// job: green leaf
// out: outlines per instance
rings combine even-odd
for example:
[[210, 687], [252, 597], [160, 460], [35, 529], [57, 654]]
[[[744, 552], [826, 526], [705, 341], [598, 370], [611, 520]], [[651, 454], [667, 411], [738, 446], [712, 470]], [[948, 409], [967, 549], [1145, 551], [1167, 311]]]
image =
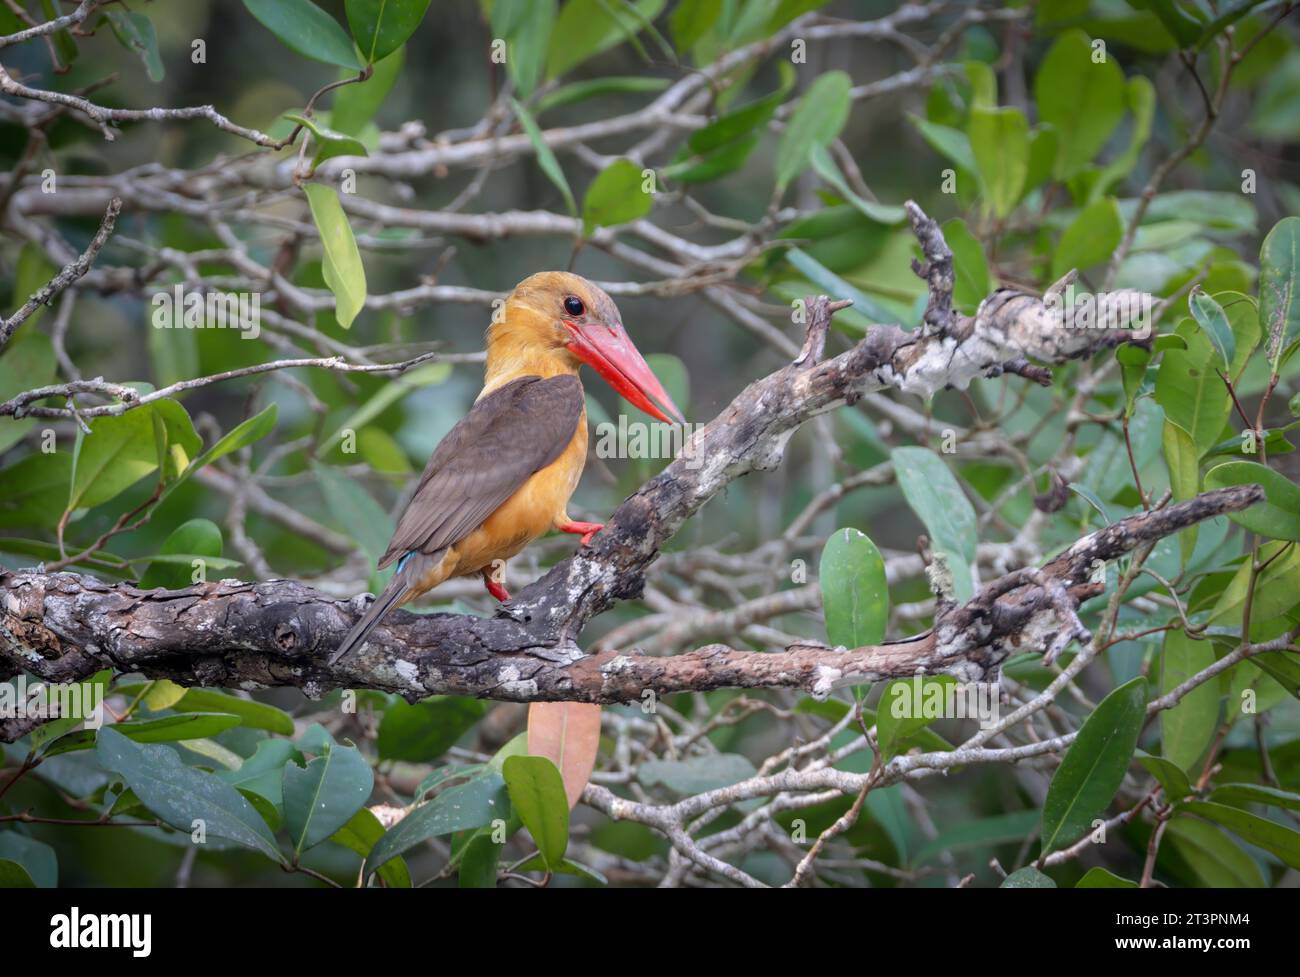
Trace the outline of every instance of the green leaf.
[[377, 564], [385, 553], [394, 528], [392, 519], [361, 483], [332, 466], [314, 462], [312, 467], [334, 522], [356, 541], [371, 562]]
[[595, 869], [567, 858], [563, 859], [556, 865], [551, 868], [539, 853], [518, 866], [518, 870], [523, 872], [536, 871], [550, 871], [557, 874], [567, 874], [602, 885], [608, 885], [608, 879]]
[[346, 15], [352, 35], [363, 56], [365, 63], [370, 64], [382, 60], [400, 48], [411, 37], [426, 13], [430, 0], [345, 0]]
[[343, 155], [362, 156], [368, 155], [366, 148], [358, 139], [353, 136], [322, 125], [315, 119], [297, 113], [286, 113], [284, 118], [309, 130], [315, 138], [317, 150], [314, 159], [314, 166], [331, 157]]
[[1049, 877], [1032, 866], [1027, 866], [1008, 875], [1001, 884], [999, 888], [1057, 888], [1056, 883]]
[[[58, 883], [58, 868], [55, 850], [43, 842], [21, 835], [14, 831], [0, 831], [0, 861], [14, 863], [21, 867], [30, 877], [37, 888], [55, 888]], [[0, 888], [7, 884], [0, 881]]]
[[[365, 859], [384, 834], [384, 828], [373, 812], [364, 806], [347, 823], [331, 836], [330, 840], [347, 848]], [[378, 870], [378, 875], [390, 888], [412, 888], [412, 882], [408, 867], [403, 859], [397, 858], [385, 862]]]
[[1205, 24], [1198, 38], [1198, 46], [1202, 47], [1225, 29], [1249, 13], [1254, 8], [1267, 0], [1230, 0], [1230, 2], [1216, 5], [1220, 15], [1215, 17]]
[[1117, 792], [1133, 755], [1145, 716], [1146, 680], [1139, 677], [1116, 688], [1103, 699], [1085, 721], [1052, 779], [1043, 808], [1042, 852], [1046, 853], [1069, 844], [1091, 828], [1093, 820], [1103, 813]]
[[889, 683], [882, 692], [876, 715], [877, 737], [882, 759], [889, 760], [905, 751], [909, 740], [932, 722], [947, 715], [946, 703], [949, 690], [958, 684], [952, 675], [942, 674], [917, 678], [896, 680]]
[[1219, 829], [1210, 824], [1187, 817], [1176, 817], [1167, 825], [1166, 838], [1206, 886], [1214, 888], [1263, 888], [1266, 884], [1254, 859]]
[[[138, 697], [150, 711], [159, 712], [169, 709], [183, 698], [187, 690], [178, 684], [162, 678], [139, 686], [116, 686], [114, 691], [129, 698]], [[201, 711], [222, 711], [220, 710], [197, 710]]]
[[[188, 739], [182, 743], [186, 750], [199, 754], [226, 768], [228, 773], [239, 770], [243, 759], [239, 754], [210, 738]], [[273, 806], [266, 803], [265, 799], [251, 792], [245, 792], [244, 796], [252, 802], [262, 816], [273, 829], [277, 828], [280, 822], [279, 813]]]
[[1253, 352], [1259, 344], [1261, 333], [1258, 310], [1255, 300], [1251, 297], [1235, 291], [1224, 291], [1216, 293], [1215, 298], [1225, 313], [1233, 338], [1234, 355], [1230, 363], [1229, 374], [1235, 381], [1240, 378]]
[[[191, 519], [175, 529], [162, 544], [159, 552], [163, 554], [190, 554], [196, 557], [221, 557], [223, 548], [222, 534], [219, 528], [208, 519]], [[142, 577], [139, 586], [146, 590], [155, 588], [176, 589], [191, 586], [192, 570], [189, 565], [179, 566], [158, 562], [152, 562]]]
[[1060, 145], [1054, 175], [1063, 180], [1073, 177], [1086, 167], [1106, 143], [1125, 112], [1126, 98], [1126, 83], [1122, 72], [1108, 52], [1100, 63], [1093, 60], [1093, 48], [1087, 35], [1075, 28], [1062, 33], [1045, 56], [1034, 81], [1034, 92], [1040, 120], [1055, 127]]
[[171, 481], [179, 476], [189, 465], [192, 457], [198, 453], [202, 445], [202, 440], [195, 429], [192, 421], [184, 407], [177, 401], [170, 399], [160, 399], [147, 405], [146, 410], [152, 411], [156, 451], [162, 465], [164, 478]]
[[[1144, 223], [1177, 220], [1198, 222], [1220, 230], [1254, 233], [1257, 215], [1254, 205], [1239, 192], [1187, 190], [1162, 193], [1155, 197], [1148, 208]], [[1133, 218], [1139, 200], [1131, 198], [1121, 201], [1120, 205], [1126, 221]]]
[[884, 638], [889, 616], [889, 594], [883, 557], [871, 539], [856, 529], [844, 528], [829, 536], [822, 552], [818, 572], [827, 635], [831, 645], [853, 648], [879, 644]]
[[783, 192], [789, 185], [809, 164], [814, 148], [824, 147], [837, 138], [846, 123], [851, 105], [851, 79], [844, 71], [834, 70], [820, 75], [809, 88], [788, 120], [777, 149], [776, 162], [776, 182], [778, 191]]
[[[518, 97], [526, 99], [532, 95], [543, 75], [557, 9], [556, 0], [498, 0], [492, 4], [491, 22], [494, 38], [506, 41], [506, 65]], [[545, 109], [539, 104], [538, 113]]]
[[357, 59], [353, 44], [338, 22], [310, 0], [242, 0], [250, 13], [292, 51], [313, 60], [359, 70], [361, 66]]
[[262, 797], [276, 809], [283, 806], [283, 770], [295, 751], [293, 745], [289, 740], [271, 737], [259, 741], [253, 756], [244, 759], [238, 769], [219, 771], [216, 775], [225, 782], [247, 794], [251, 793]]
[[569, 827], [569, 807], [560, 771], [548, 757], [525, 755], [506, 758], [502, 768], [512, 807], [532, 836], [548, 869], [561, 863], [567, 850]]
[[225, 839], [257, 851], [276, 861], [283, 860], [268, 826], [248, 801], [233, 787], [216, 777], [185, 765], [174, 750], [165, 746], [138, 745], [111, 727], [104, 727], [98, 734], [97, 758], [102, 766], [119, 774], [150, 811], [174, 828], [187, 834], [195, 830], [195, 821], [201, 821], [206, 835]]
[[1141, 7], [1151, 10], [1177, 42], [1180, 48], [1192, 48], [1201, 36], [1205, 25], [1184, 5], [1176, 0], [1143, 0]]
[[786, 63], [780, 62], [781, 85], [775, 92], [721, 116], [713, 122], [693, 133], [663, 172], [664, 178], [683, 182], [703, 182], [715, 179], [741, 168], [757, 145], [762, 131], [794, 85], [795, 73]]
[[496, 888], [500, 856], [505, 844], [496, 842], [489, 833], [479, 833], [470, 839], [462, 851], [458, 876], [458, 887], [463, 888]]
[[158, 453], [155, 436], [152, 404], [119, 415], [94, 418], [90, 421], [90, 434], [80, 434], [74, 456], [73, 475], [66, 509], [89, 508], [106, 502], [158, 468]]
[[934, 550], [946, 554], [958, 602], [968, 602], [974, 594], [974, 583], [970, 569], [975, 557], [977, 542], [976, 517], [973, 507], [950, 470], [940, 457], [928, 448], [908, 446], [894, 449], [891, 455], [899, 485], [908, 504], [926, 527]]
[[689, 51], [713, 26], [723, 11], [724, 0], [681, 0], [674, 8], [669, 21], [670, 30], [677, 49], [682, 52]]
[[1212, 297], [1200, 290], [1199, 286], [1194, 288], [1189, 296], [1189, 308], [1193, 318], [1204, 332], [1218, 354], [1225, 372], [1230, 372], [1235, 356], [1235, 337], [1224, 310]]
[[1127, 104], [1134, 118], [1130, 140], [1124, 152], [1104, 167], [1094, 183], [1090, 192], [1091, 199], [1098, 199], [1108, 193], [1112, 186], [1130, 173], [1136, 165], [1142, 150], [1149, 139], [1155, 111], [1156, 95], [1154, 86], [1148, 78], [1138, 75], [1129, 79], [1127, 83]]
[[170, 742], [209, 737], [241, 724], [239, 716], [223, 713], [187, 713], [189, 714], [164, 716], [155, 719], [139, 720], [117, 723], [112, 727], [117, 734], [140, 743], [151, 743]]
[[998, 99], [996, 74], [992, 66], [984, 62], [976, 60], [969, 60], [964, 63], [965, 73], [971, 89], [970, 102], [971, 108], [992, 109], [997, 107]]
[[[52, 343], [46, 335], [30, 327], [32, 316], [24, 325], [28, 328], [21, 329], [6, 348], [0, 360], [0, 403], [28, 390], [51, 384], [56, 377], [56, 358]], [[0, 427], [0, 453], [19, 442], [37, 422], [36, 418], [17, 419], [6, 417]]]
[[[20, 306], [36, 293], [58, 273], [59, 268], [51, 263], [43, 248], [35, 242], [27, 242], [19, 250], [13, 271], [12, 303], [16, 307]], [[15, 337], [30, 335], [34, 332], [34, 325], [44, 317], [45, 306], [39, 305], [19, 329]], [[6, 352], [6, 358], [12, 356], [17, 339], [13, 338]]]
[[1137, 883], [1119, 876], [1104, 868], [1098, 866], [1088, 870], [1074, 887], [1079, 888], [1135, 889], [1139, 887]]
[[255, 442], [266, 436], [274, 429], [277, 417], [278, 407], [277, 403], [272, 403], [256, 415], [242, 422], [226, 434], [191, 462], [175, 481], [169, 484], [164, 498], [182, 482], [195, 472], [230, 453]]
[[1029, 151], [1029, 127], [1023, 111], [1013, 108], [995, 108], [976, 105], [971, 111], [967, 131], [981, 181], [987, 206], [999, 220], [1005, 219], [1014, 209], [1022, 194], [1028, 173]]
[[1142, 391], [1151, 357], [1151, 350], [1126, 342], [1117, 346], [1115, 355], [1121, 369], [1121, 377], [1126, 399], [1126, 415], [1132, 417], [1135, 400]]
[[953, 254], [955, 283], [953, 297], [955, 305], [961, 310], [973, 314], [980, 304], [992, 291], [992, 281], [988, 268], [983, 245], [970, 231], [964, 221], [959, 218], [954, 218], [943, 225], [944, 236]]
[[966, 133], [954, 128], [937, 124], [916, 116], [909, 116], [910, 120], [931, 147], [962, 169], [972, 174], [976, 173], [978, 169], [969, 139]]
[[31, 752], [39, 754], [46, 743], [52, 742], [81, 726], [83, 719], [77, 716], [67, 716], [46, 723], [36, 729], [30, 734], [29, 741]]
[[1218, 823], [1249, 843], [1272, 853], [1292, 868], [1300, 868], [1300, 833], [1281, 824], [1236, 808], [1209, 801], [1189, 801], [1181, 805], [1179, 810]]
[[1034, 127], [1030, 134], [1027, 170], [1022, 194], [1026, 194], [1042, 185], [1051, 178], [1059, 149], [1059, 141], [1054, 127], [1047, 125]]
[[[58, 56], [58, 60], [64, 65], [71, 65], [76, 59], [78, 55], [78, 47], [70, 31], [66, 29], [55, 31], [53, 37], [54, 49]], [[53, 21], [64, 13], [56, 7], [55, 0], [41, 0], [41, 7], [45, 22]]]
[[740, 169], [745, 163], [760, 140], [759, 133], [749, 133], [701, 156], [692, 156], [688, 149], [684, 149], [677, 159], [662, 170], [662, 175], [665, 179], [685, 183], [696, 183], [712, 181]]
[[569, 0], [563, 6], [552, 33], [546, 68], [547, 78], [553, 78], [562, 75], [591, 57], [617, 45], [638, 33], [658, 16], [665, 5], [665, 0]]
[[703, 155], [765, 126], [793, 87], [796, 75], [791, 67], [783, 62], [780, 66], [781, 82], [777, 90], [766, 96], [719, 116], [716, 120], [692, 133], [687, 140], [687, 145], [694, 154]]
[[367, 871], [374, 871], [390, 859], [407, 851], [431, 837], [479, 827], [498, 819], [504, 821], [510, 817], [509, 799], [502, 776], [497, 770], [489, 768], [467, 782], [448, 788], [429, 801], [417, 807], [391, 828], [374, 847], [367, 860]]
[[1288, 810], [1300, 811], [1300, 793], [1267, 786], [1245, 783], [1231, 783], [1219, 786], [1213, 791], [1212, 800], [1232, 807], [1241, 807], [1247, 804], [1258, 804], [1277, 807]]
[[1158, 781], [1165, 793], [1167, 801], [1174, 802], [1190, 795], [1192, 791], [1190, 780], [1182, 768], [1168, 759], [1143, 753], [1138, 751], [1138, 760]]
[[547, 144], [539, 127], [529, 112], [516, 100], [512, 98], [511, 103], [518, 119], [534, 148], [539, 166], [543, 172], [562, 193], [569, 214], [577, 214], [576, 205], [572, 192], [561, 168], [553, 152]]
[[291, 737], [295, 728], [292, 718], [289, 714], [272, 705], [235, 696], [215, 689], [201, 688], [191, 688], [186, 690], [181, 698], [170, 707], [175, 711], [187, 713], [200, 712], [219, 712], [238, 716], [242, 727], [265, 730]]
[[[1197, 451], [1190, 435], [1176, 424], [1166, 421], [1161, 435], [1165, 449], [1165, 464], [1169, 471], [1169, 487], [1174, 493], [1174, 499], [1181, 501], [1193, 498], [1200, 486], [1200, 467], [1196, 460]], [[1182, 548], [1184, 565], [1189, 560], [1196, 545], [1196, 526], [1192, 526], [1178, 534], [1179, 544]]]
[[1274, 539], [1300, 541], [1300, 486], [1267, 466], [1252, 461], [1230, 461], [1211, 468], [1205, 475], [1206, 490], [1241, 485], [1258, 484], [1264, 487], [1265, 500], [1245, 510], [1226, 514], [1230, 519], [1250, 531]]
[[137, 53], [144, 65], [149, 79], [155, 83], [164, 80], [165, 70], [159, 52], [157, 36], [153, 24], [145, 14], [116, 10], [104, 13], [114, 34], [122, 46]]
[[435, 696], [415, 704], [409, 704], [401, 700], [396, 701], [385, 710], [378, 732], [377, 744], [380, 758], [420, 762], [438, 759], [484, 716], [487, 707], [481, 700], [455, 696]]
[[1275, 373], [1279, 370], [1282, 355], [1300, 335], [1300, 217], [1289, 216], [1279, 221], [1265, 238], [1260, 252], [1259, 297], [1259, 312], [1260, 324], [1267, 338], [1266, 344], [1270, 365]]
[[[1204, 753], [1213, 738], [1219, 717], [1219, 683], [1211, 681], [1203, 683], [1183, 697], [1175, 706], [1160, 713], [1162, 754], [1181, 769], [1190, 772]], [[1212, 641], [1192, 639], [1181, 630], [1166, 631], [1163, 650], [1161, 674], [1161, 693], [1168, 693], [1180, 684], [1214, 663], [1215, 657]]]
[[1217, 442], [1229, 415], [1231, 404], [1226, 388], [1215, 369], [1217, 355], [1206, 336], [1190, 322], [1184, 322], [1177, 331], [1188, 343], [1187, 349], [1166, 349], [1162, 356], [1155, 383], [1155, 400], [1164, 409], [1167, 420], [1181, 428], [1190, 436], [1198, 456], [1202, 456]]
[[853, 302], [853, 306], [836, 313], [836, 320], [859, 324], [863, 330], [876, 323], [895, 321], [895, 316], [886, 308], [848, 282], [831, 272], [810, 255], [798, 248], [791, 248], [785, 254], [786, 260], [800, 272], [812, 285], [826, 293], [829, 297], [837, 299], [847, 298]]
[[1050, 277], [1055, 281], [1072, 269], [1083, 271], [1108, 259], [1122, 238], [1123, 230], [1118, 206], [1114, 198], [1102, 198], [1082, 209], [1063, 233], [1052, 258]]
[[373, 788], [374, 777], [370, 765], [355, 747], [333, 744], [324, 755], [314, 757], [304, 768], [290, 762], [283, 767], [283, 801], [286, 826], [297, 855], [325, 840], [348, 823], [365, 804]]
[[337, 193], [332, 187], [312, 183], [304, 186], [314, 221], [320, 235], [323, 252], [322, 266], [326, 283], [336, 297], [336, 319], [342, 328], [347, 329], [364, 306], [367, 292], [366, 276], [353, 233]]
[[[1265, 567], [1254, 581], [1250, 636], [1251, 641], [1266, 640], [1284, 633], [1288, 626], [1287, 614], [1296, 605], [1296, 594], [1300, 592], [1300, 548], [1289, 542], [1268, 542], [1259, 548], [1258, 561]], [[1210, 613], [1210, 623], [1228, 623], [1234, 626], [1240, 625], [1247, 595], [1251, 593], [1252, 562], [1244, 559], [1225, 586], [1221, 584], [1217, 600]], [[1273, 674], [1269, 659], [1275, 652], [1254, 656], [1251, 662]], [[1286, 678], [1278, 678], [1293, 694], [1297, 694], [1297, 684]]]
[[21, 865], [16, 862], [6, 859], [0, 859], [0, 889], [33, 888], [37, 887], [27, 870]]
[[651, 212], [653, 204], [653, 185], [648, 191], [644, 185], [647, 178], [636, 164], [625, 158], [613, 162], [599, 173], [588, 188], [583, 203], [584, 236], [588, 237], [599, 227], [610, 227], [636, 220]]

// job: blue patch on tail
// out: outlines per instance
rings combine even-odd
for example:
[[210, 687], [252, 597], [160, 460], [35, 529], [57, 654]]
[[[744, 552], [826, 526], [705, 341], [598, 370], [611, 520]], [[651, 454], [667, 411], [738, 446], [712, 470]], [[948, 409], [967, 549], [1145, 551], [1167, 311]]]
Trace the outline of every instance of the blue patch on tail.
[[396, 568], [396, 572], [401, 572], [408, 561], [415, 555], [416, 551], [407, 551], [399, 560]]

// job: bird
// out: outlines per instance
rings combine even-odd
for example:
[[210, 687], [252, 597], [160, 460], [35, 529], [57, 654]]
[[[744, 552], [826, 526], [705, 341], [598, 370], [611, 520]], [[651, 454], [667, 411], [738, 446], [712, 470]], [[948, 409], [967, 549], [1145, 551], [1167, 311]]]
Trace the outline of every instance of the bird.
[[452, 577], [481, 574], [489, 594], [503, 603], [511, 598], [500, 582], [499, 570], [532, 541], [552, 529], [579, 535], [584, 547], [604, 525], [571, 520], [566, 508], [584, 469], [588, 440], [584, 390], [578, 375], [581, 365], [589, 365], [624, 399], [662, 422], [686, 424], [684, 417], [628, 335], [614, 301], [599, 287], [577, 274], [556, 271], [532, 274], [514, 288], [487, 328], [484, 384], [472, 407], [436, 446], [377, 566], [381, 570], [396, 562], [395, 574], [329, 658], [332, 665], [361, 645], [390, 610], [422, 595]]

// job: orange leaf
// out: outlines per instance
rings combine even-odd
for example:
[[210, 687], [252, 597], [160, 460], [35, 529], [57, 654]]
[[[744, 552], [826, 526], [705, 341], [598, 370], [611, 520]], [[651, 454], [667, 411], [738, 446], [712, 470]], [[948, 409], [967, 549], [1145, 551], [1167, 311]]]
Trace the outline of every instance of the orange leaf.
[[561, 773], [570, 809], [575, 806], [593, 771], [599, 746], [601, 706], [595, 704], [568, 702], [533, 702], [529, 708], [527, 730], [528, 754], [550, 758]]

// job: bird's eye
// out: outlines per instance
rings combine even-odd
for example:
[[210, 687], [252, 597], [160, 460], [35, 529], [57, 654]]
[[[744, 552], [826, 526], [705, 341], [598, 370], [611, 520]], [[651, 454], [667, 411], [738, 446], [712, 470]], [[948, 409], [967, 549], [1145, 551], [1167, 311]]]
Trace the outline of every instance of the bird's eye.
[[565, 311], [570, 315], [575, 317], [583, 315], [585, 311], [584, 303], [576, 296], [570, 295], [565, 298], [563, 303]]

